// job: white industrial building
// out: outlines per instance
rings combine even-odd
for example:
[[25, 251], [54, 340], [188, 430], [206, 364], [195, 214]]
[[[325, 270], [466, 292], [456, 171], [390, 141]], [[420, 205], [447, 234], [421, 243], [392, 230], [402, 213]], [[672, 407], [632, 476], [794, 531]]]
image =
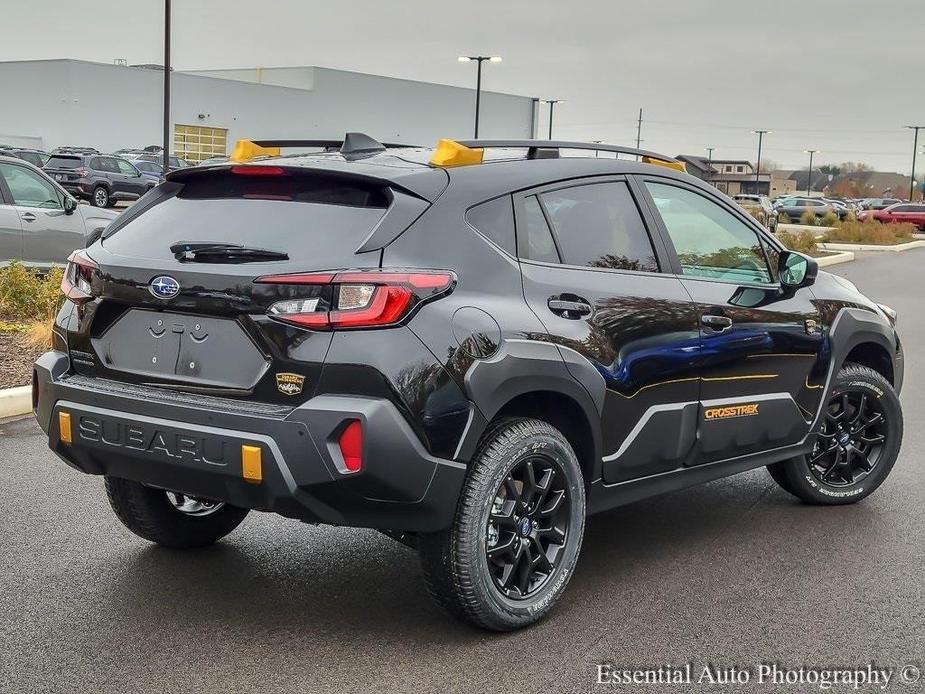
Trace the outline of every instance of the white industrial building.
[[[360, 131], [380, 140], [432, 146], [439, 137], [468, 138], [473, 134], [475, 91], [471, 89], [316, 67], [299, 67], [173, 72], [171, 76], [171, 130], [176, 154], [194, 162], [230, 151], [236, 139], [341, 138], [346, 131]], [[5, 96], [0, 113], [0, 143], [48, 150], [63, 145], [95, 147], [101, 151], [160, 144], [163, 138], [162, 110], [163, 72], [157, 69], [63, 59], [0, 62], [0, 92]], [[535, 98], [482, 91], [479, 137], [529, 138], [536, 133], [538, 102]]]

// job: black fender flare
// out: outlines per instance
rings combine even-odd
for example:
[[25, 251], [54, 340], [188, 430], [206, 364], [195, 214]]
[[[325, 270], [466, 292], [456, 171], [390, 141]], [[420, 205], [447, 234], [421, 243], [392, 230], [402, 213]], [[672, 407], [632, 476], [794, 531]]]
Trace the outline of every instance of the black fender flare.
[[[569, 348], [559, 346], [551, 342], [521, 339], [506, 339], [493, 357], [474, 362], [464, 375], [465, 392], [475, 404], [476, 413], [471, 417], [455, 455], [456, 460], [470, 460], [478, 442], [488, 424], [503, 407], [517, 397], [534, 392], [554, 392], [565, 396], [577, 403], [587, 419], [593, 440], [594, 457], [590, 464], [598, 477], [601, 464], [601, 420], [606, 386], [602, 375], [583, 357]], [[568, 353], [568, 365], [563, 355]]]
[[834, 378], [853, 349], [860, 344], [869, 343], [877, 344], [886, 350], [895, 366], [895, 356], [897, 347], [895, 331], [888, 321], [880, 315], [870, 310], [850, 307], [844, 307], [838, 312], [829, 329], [829, 338], [831, 357], [822, 398], [808, 435], [815, 431], [832, 391]]

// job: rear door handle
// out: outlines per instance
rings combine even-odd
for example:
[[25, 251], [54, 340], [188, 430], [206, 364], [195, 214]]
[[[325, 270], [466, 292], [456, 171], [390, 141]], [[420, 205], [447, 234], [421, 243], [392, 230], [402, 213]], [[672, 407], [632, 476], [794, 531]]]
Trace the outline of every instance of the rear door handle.
[[548, 301], [548, 306], [551, 311], [563, 317], [575, 319], [592, 314], [592, 306], [586, 301], [581, 299], [577, 300], [565, 300], [558, 298], [550, 298]]
[[717, 331], [723, 331], [731, 327], [733, 322], [731, 318], [724, 316], [707, 314], [701, 316], [701, 323], [705, 326]]
[[22, 213], [20, 216], [23, 221], [31, 222], [35, 220], [36, 218], [35, 214], [34, 214], [30, 212], [25, 212], [27, 213]]

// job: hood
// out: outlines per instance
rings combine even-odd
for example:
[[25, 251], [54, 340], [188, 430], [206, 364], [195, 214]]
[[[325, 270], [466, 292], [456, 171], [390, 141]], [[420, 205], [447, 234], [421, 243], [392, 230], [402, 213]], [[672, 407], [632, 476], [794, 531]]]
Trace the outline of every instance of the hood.
[[836, 301], [849, 305], [870, 310], [876, 313], [881, 313], [877, 303], [865, 295], [848, 279], [825, 271], [819, 270], [815, 283], [811, 287], [813, 294], [821, 301]]

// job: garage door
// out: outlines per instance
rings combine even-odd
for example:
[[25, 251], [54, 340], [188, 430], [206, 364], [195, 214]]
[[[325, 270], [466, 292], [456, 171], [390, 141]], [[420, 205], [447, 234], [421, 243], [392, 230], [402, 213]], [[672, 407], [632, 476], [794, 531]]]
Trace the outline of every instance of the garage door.
[[174, 138], [174, 154], [193, 164], [197, 164], [204, 160], [214, 156], [226, 156], [227, 129], [221, 128], [176, 124]]

